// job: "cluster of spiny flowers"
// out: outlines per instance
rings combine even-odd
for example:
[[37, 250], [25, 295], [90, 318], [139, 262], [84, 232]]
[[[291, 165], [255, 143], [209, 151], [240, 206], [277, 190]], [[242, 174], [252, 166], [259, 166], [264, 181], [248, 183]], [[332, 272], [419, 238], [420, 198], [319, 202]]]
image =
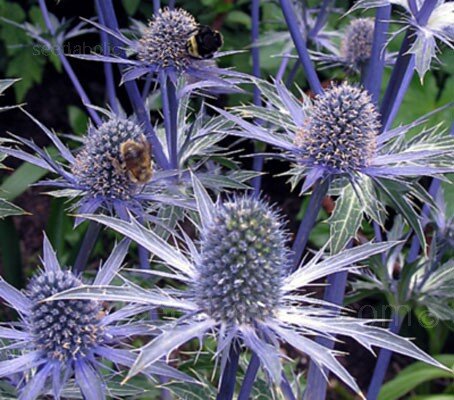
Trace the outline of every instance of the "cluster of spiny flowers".
[[[105, 197], [113, 200], [117, 199], [130, 200], [132, 196], [138, 192], [143, 184], [134, 181], [130, 176], [130, 172], [124, 167], [125, 155], [122, 150], [127, 143], [134, 142], [139, 146], [143, 143], [148, 144], [141, 127], [133, 121], [119, 118], [111, 118], [97, 128], [91, 127], [86, 138], [82, 149], [77, 155], [71, 170], [80, 186], [85, 188], [94, 197]], [[145, 167], [152, 169], [151, 163]]]
[[[177, 382], [201, 383], [163, 362], [173, 351], [194, 338], [215, 337], [220, 365], [220, 398], [231, 399], [235, 388], [235, 374], [240, 350], [244, 348], [256, 355], [272, 388], [292, 399], [291, 386], [283, 372], [281, 342], [306, 355], [321, 372], [319, 382], [331, 372], [352, 390], [362, 396], [360, 387], [339, 360], [335, 348], [322, 344], [341, 336], [351, 338], [368, 350], [379, 347], [449, 370], [408, 340], [373, 324], [374, 320], [354, 318], [340, 307], [316, 297], [311, 287], [330, 277], [340, 276], [354, 270], [359, 280], [371, 279], [381, 290], [383, 286], [369, 271], [362, 276], [357, 269], [371, 257], [382, 254], [385, 264], [404, 248], [400, 240], [354, 242], [366, 213], [376, 225], [376, 232], [385, 227], [386, 210], [391, 204], [405, 219], [425, 249], [425, 237], [414, 202], [431, 200], [416, 180], [424, 175], [432, 179], [454, 172], [452, 154], [454, 140], [435, 128], [424, 129], [409, 141], [405, 133], [427, 121], [423, 118], [398, 129], [382, 123], [378, 107], [365, 87], [349, 82], [334, 83], [310, 98], [303, 93], [299, 99], [282, 83], [250, 78], [262, 94], [260, 105], [235, 107], [209, 118], [201, 111], [189, 124], [186, 112], [190, 99], [181, 95], [195, 88], [235, 86], [245, 76], [218, 68], [215, 62], [191, 53], [189, 46], [199, 44], [194, 37], [201, 25], [185, 10], [167, 8], [157, 11], [137, 39], [131, 39], [117, 30], [94, 22], [99, 29], [121, 41], [129, 54], [118, 54], [114, 61], [128, 66], [122, 78], [127, 84], [148, 74], [149, 82], [159, 78], [164, 112], [165, 123], [155, 131], [131, 118], [110, 114], [107, 119], [89, 126], [80, 149], [74, 154], [57, 136], [31, 117], [54, 144], [64, 162], [56, 159], [27, 139], [14, 137], [30, 150], [2, 146], [0, 151], [56, 173], [57, 179], [43, 183], [79, 197], [79, 216], [125, 235], [91, 281], [84, 280], [79, 268], [62, 268], [48, 240], [44, 237], [42, 265], [22, 292], [0, 278], [0, 297], [20, 314], [18, 320], [0, 328], [0, 339], [5, 343], [0, 356], [0, 376], [16, 388], [20, 400], [34, 400], [46, 395], [64, 399], [76, 385], [76, 396], [89, 400], [122, 397], [122, 391], [114, 392], [119, 375], [125, 376], [124, 383], [140, 373], [153, 380], [155, 375]], [[291, 162], [288, 173], [294, 186], [303, 181], [301, 195], [312, 189], [314, 199], [336, 194], [336, 211], [349, 209], [331, 219], [330, 256], [322, 249], [299, 262], [319, 209], [310, 203], [304, 219], [292, 250], [289, 246], [290, 237], [279, 211], [256, 193], [225, 193], [224, 187], [244, 188], [244, 179], [209, 174], [220, 169], [212, 162], [202, 174], [196, 169], [220, 149], [218, 143], [228, 135], [257, 140], [272, 146], [269, 155]], [[369, 18], [351, 20], [337, 54], [329, 59], [363, 74], [372, 56], [375, 22]], [[128, 272], [120, 271], [132, 240], [139, 246], [139, 258], [147, 258], [148, 252], [160, 263], [158, 269], [145, 260], [146, 273], [165, 278], [167, 282], [146, 289], [129, 279]], [[434, 287], [446, 291], [444, 276], [453, 271], [451, 264], [441, 266], [435, 276], [431, 267], [440, 261], [436, 257], [427, 262], [415, 296], [437, 299], [438, 311], [452, 296], [431, 294]], [[155, 176], [166, 176], [173, 195], [181, 189], [188, 206], [184, 228], [172, 218], [184, 208], [175, 196], [157, 195]], [[326, 38], [316, 41], [317, 20], [310, 13], [310, 24], [299, 30], [318, 46], [333, 48]], [[152, 161], [150, 138], [156, 139], [165, 160], [161, 165]], [[444, 245], [452, 238], [451, 220], [438, 222]], [[241, 392], [247, 394], [256, 372], [252, 361]], [[175, 320], [157, 319], [156, 309], [175, 309]], [[172, 206], [160, 214], [148, 206], [159, 200]], [[112, 56], [91, 55], [83, 57], [112, 63]], [[132, 347], [134, 338], [146, 343], [138, 349]], [[348, 220], [341, 231], [333, 223]], [[343, 292], [344, 288], [333, 285], [325, 289]], [[307, 17], [296, 20], [303, 25]]]

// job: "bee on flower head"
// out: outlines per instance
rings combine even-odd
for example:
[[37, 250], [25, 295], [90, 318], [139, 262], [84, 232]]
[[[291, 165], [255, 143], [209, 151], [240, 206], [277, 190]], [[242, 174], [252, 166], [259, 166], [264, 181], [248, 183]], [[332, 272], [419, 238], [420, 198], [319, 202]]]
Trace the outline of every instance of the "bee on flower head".
[[210, 27], [205, 25], [200, 25], [197, 29], [187, 42], [187, 49], [190, 56], [197, 59], [208, 59], [213, 57], [214, 53], [222, 47], [223, 43], [223, 38], [222, 34], [218, 30], [214, 30]]
[[150, 143], [147, 140], [143, 134], [138, 141], [131, 139], [129, 139], [120, 145], [120, 151], [121, 161], [120, 166], [127, 174], [130, 180], [135, 183], [147, 183], [152, 178], [153, 172], [153, 164], [151, 154], [152, 152]]

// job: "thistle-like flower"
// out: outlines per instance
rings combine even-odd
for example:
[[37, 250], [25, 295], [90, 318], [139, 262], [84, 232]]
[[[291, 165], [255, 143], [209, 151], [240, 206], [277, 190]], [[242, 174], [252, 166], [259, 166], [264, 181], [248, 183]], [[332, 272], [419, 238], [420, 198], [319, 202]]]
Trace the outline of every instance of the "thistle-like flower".
[[[454, 139], [440, 130], [440, 125], [424, 129], [410, 140], [404, 138], [407, 132], [425, 122], [427, 118], [423, 117], [407, 125], [381, 131], [378, 112], [368, 93], [361, 88], [345, 83], [328, 88], [324, 93], [317, 95], [313, 101], [302, 93], [303, 101], [299, 100], [286, 88], [277, 81], [274, 85], [257, 79], [256, 83], [264, 96], [265, 107], [247, 106], [234, 108], [231, 113], [218, 109], [220, 114], [238, 125], [242, 129], [232, 130], [232, 134], [268, 143], [282, 151], [282, 157], [292, 162], [293, 166], [288, 173], [293, 187], [304, 179], [301, 193], [305, 192], [319, 181], [335, 181], [342, 186], [351, 186], [350, 190], [340, 192], [341, 197], [345, 194], [357, 199], [358, 204], [354, 207], [360, 215], [364, 212], [383, 226], [385, 208], [378, 199], [379, 192], [408, 220], [421, 242], [425, 240], [417, 213], [411, 206], [413, 197], [429, 204], [429, 197], [425, 190], [410, 178], [424, 176], [435, 176], [454, 171], [453, 149]], [[268, 123], [267, 129], [240, 117], [259, 119]], [[353, 237], [359, 225], [352, 232]], [[359, 224], [362, 218], [356, 218]]]
[[322, 96], [318, 96], [313, 102], [311, 111], [306, 119], [303, 127], [296, 132], [295, 143], [301, 151], [303, 159], [332, 171], [345, 172], [358, 170], [370, 165], [376, 152], [379, 129], [379, 116], [367, 92], [356, 87], [345, 84], [330, 89]]
[[[84, 286], [82, 279], [69, 270], [62, 269], [46, 236], [44, 239], [42, 269], [30, 280], [25, 291], [19, 291], [0, 278], [0, 297], [19, 313], [20, 320], [3, 326], [0, 331], [0, 339], [8, 341], [9, 345], [3, 348], [0, 364], [0, 377], [21, 377], [18, 389], [20, 400], [33, 400], [50, 391], [55, 398], [60, 398], [63, 389], [70, 379], [74, 379], [83, 397], [90, 400], [105, 399], [108, 389], [100, 371], [103, 359], [121, 366], [130, 367], [133, 363], [134, 357], [127, 348], [121, 348], [124, 341], [135, 335], [149, 335], [149, 327], [130, 319], [146, 310], [144, 307], [128, 306], [111, 313], [98, 300], [69, 300], [45, 301], [50, 297], [65, 290]], [[116, 248], [95, 277], [93, 284], [100, 285], [108, 285], [119, 270], [129, 247], [127, 240], [123, 240]], [[158, 374], [179, 379], [190, 379], [182, 374], [159, 362], [155, 367], [148, 370], [146, 374]]]
[[[183, 235], [187, 248], [187, 255], [170, 245], [135, 221], [128, 222], [109, 217], [93, 216], [93, 220], [104, 224], [129, 237], [163, 260], [172, 271], [175, 279], [189, 285], [188, 290], [165, 289], [145, 291], [133, 285], [122, 290], [122, 296], [133, 302], [175, 308], [183, 312], [183, 316], [165, 327], [163, 334], [144, 346], [129, 373], [130, 378], [192, 338], [200, 338], [213, 330], [218, 338], [218, 354], [226, 356], [233, 342], [240, 341], [258, 356], [266, 372], [275, 383], [280, 383], [282, 370], [278, 342], [282, 341], [307, 354], [321, 367], [326, 367], [357, 392], [361, 392], [354, 380], [335, 357], [335, 352], [315, 342], [314, 336], [331, 337], [338, 334], [352, 337], [366, 347], [381, 346], [441, 367], [442, 366], [408, 341], [385, 330], [369, 325], [371, 321], [361, 320], [340, 315], [327, 308], [331, 304], [314, 298], [308, 293], [303, 293], [304, 287], [330, 274], [347, 270], [360, 261], [393, 247], [396, 243], [365, 244], [322, 260], [322, 251], [308, 263], [291, 273], [287, 236], [278, 213], [263, 201], [245, 196], [237, 196], [223, 202], [213, 203], [198, 181], [194, 177], [194, 186], [201, 220], [199, 248], [188, 236]], [[118, 293], [118, 287], [104, 288], [91, 287], [86, 289], [72, 289], [55, 298], [93, 298], [113, 301]]]
[[126, 65], [127, 69], [123, 76], [123, 83], [132, 80], [148, 75], [155, 79], [168, 77], [175, 85], [181, 77], [186, 85], [184, 92], [200, 89], [205, 90], [235, 90], [236, 85], [244, 81], [245, 75], [231, 70], [219, 68], [215, 60], [229, 52], [219, 52], [222, 42], [221, 34], [209, 28], [211, 33], [217, 37], [215, 49], [211, 38], [205, 39], [210, 46], [210, 53], [208, 57], [203, 54], [198, 55], [197, 51], [202, 52], [202, 48], [195, 51], [190, 48], [194, 46], [195, 38], [201, 26], [191, 14], [185, 10], [164, 8], [159, 10], [146, 25], [136, 21], [132, 31], [136, 38], [131, 39], [118, 32], [114, 32], [99, 24], [92, 22], [95, 26], [113, 36], [125, 46], [132, 57], [127, 58], [117, 55], [114, 60], [110, 57], [99, 55], [76, 55], [76, 57], [88, 60], [119, 63]]
[[[193, 208], [193, 200], [189, 199], [187, 194], [191, 184], [188, 168], [199, 175], [206, 186], [216, 191], [234, 188], [247, 188], [244, 182], [255, 175], [247, 171], [235, 170], [221, 172], [221, 167], [213, 163], [207, 168], [205, 164], [212, 157], [223, 158], [227, 157], [227, 151], [218, 144], [226, 136], [229, 123], [219, 117], [207, 117], [204, 105], [194, 117], [190, 112], [188, 106], [189, 96], [185, 95], [179, 103], [179, 119], [176, 143], [178, 159], [175, 170], [162, 170], [149, 159], [150, 150], [142, 129], [133, 119], [107, 113], [108, 118], [98, 127], [90, 125], [81, 147], [74, 155], [55, 133], [51, 131], [27, 112], [23, 110], [40, 128], [53, 143], [64, 162], [59, 161], [31, 141], [14, 135], [14, 138], [36, 154], [30, 153], [21, 148], [14, 148], [0, 145], [0, 152], [26, 161], [45, 169], [58, 176], [57, 180], [46, 180], [38, 184], [56, 188], [50, 195], [77, 199], [76, 207], [79, 214], [92, 213], [102, 209], [123, 218], [127, 218], [128, 211], [140, 218], [145, 217], [145, 209], [149, 215], [164, 205], [186, 208]], [[157, 126], [156, 130], [164, 148], [169, 149], [163, 126]], [[129, 146], [134, 157], [128, 162]]]
[[[374, 20], [370, 18], [359, 18], [357, 19], [352, 19], [340, 34], [342, 39], [339, 44], [335, 39], [330, 46], [325, 46], [327, 52], [312, 52], [314, 60], [318, 61], [323, 65], [327, 67], [333, 67], [342, 66], [349, 72], [360, 72], [367, 64], [370, 58], [372, 51], [372, 47], [374, 32]], [[385, 63], [389, 65], [394, 62], [395, 55], [392, 53], [384, 52]]]
[[[1, 151], [8, 155], [13, 156], [43, 168], [59, 176], [57, 180], [49, 180], [39, 183], [50, 187], [57, 187], [56, 191], [51, 192], [52, 195], [78, 199], [77, 206], [80, 212], [94, 212], [101, 208], [106, 209], [120, 216], [126, 216], [128, 210], [136, 215], [142, 215], [143, 211], [151, 202], [155, 201], [160, 190], [161, 184], [155, 182], [161, 179], [159, 172], [152, 175], [153, 165], [151, 158], [137, 156], [136, 163], [148, 171], [149, 182], [145, 181], [137, 181], [132, 175], [126, 164], [126, 155], [122, 150], [123, 146], [129, 142], [141, 147], [143, 152], [149, 155], [151, 151], [140, 126], [130, 119], [109, 114], [109, 118], [99, 128], [90, 124], [88, 131], [81, 148], [75, 156], [56, 134], [52, 132], [27, 112], [23, 110], [40, 128], [54, 144], [66, 164], [57, 161], [44, 150], [36, 146], [33, 142], [18, 136], [13, 136], [17, 140], [36, 153], [33, 155], [21, 149], [17, 149], [2, 147]], [[173, 200], [168, 198], [169, 203]]]

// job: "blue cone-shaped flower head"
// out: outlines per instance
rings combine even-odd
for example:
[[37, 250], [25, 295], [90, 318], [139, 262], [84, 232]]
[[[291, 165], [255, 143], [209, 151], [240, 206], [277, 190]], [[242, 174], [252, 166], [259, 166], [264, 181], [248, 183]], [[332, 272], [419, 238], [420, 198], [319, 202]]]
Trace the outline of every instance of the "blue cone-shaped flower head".
[[[132, 319], [149, 308], [129, 305], [110, 313], [99, 300], [93, 299], [90, 294], [83, 299], [51, 299], [56, 295], [71, 289], [84, 287], [85, 283], [70, 270], [61, 268], [49, 241], [45, 237], [42, 262], [43, 268], [29, 282], [25, 291], [19, 291], [0, 278], [0, 297], [19, 313], [20, 321], [2, 325], [0, 332], [0, 340], [9, 344], [0, 350], [0, 378], [11, 377], [16, 382], [20, 400], [34, 400], [45, 394], [50, 394], [59, 399], [69, 380], [73, 379], [86, 400], [102, 400], [106, 398], [107, 384], [99, 370], [103, 367], [103, 360], [128, 368], [133, 364], [134, 358], [129, 349], [121, 347], [133, 335], [146, 335], [150, 333], [149, 327]], [[109, 284], [120, 268], [129, 248], [129, 241], [123, 240], [115, 248], [94, 279], [93, 284], [100, 286]], [[175, 371], [166, 365], [157, 365], [146, 374], [158, 374], [180, 379], [187, 379], [184, 375]]]
[[[182, 317], [163, 327], [163, 333], [143, 347], [128, 377], [132, 377], [189, 340], [214, 332], [218, 341], [218, 353], [225, 361], [232, 342], [241, 342], [258, 356], [262, 365], [272, 380], [279, 385], [282, 370], [279, 343], [284, 342], [307, 354], [321, 367], [328, 368], [355, 391], [361, 392], [354, 380], [335, 357], [336, 352], [314, 341], [315, 336], [327, 338], [337, 335], [349, 336], [369, 349], [373, 346], [385, 347], [435, 365], [441, 365], [408, 341], [385, 330], [369, 324], [371, 321], [348, 317], [337, 310], [336, 306], [312, 296], [310, 286], [326, 276], [353, 268], [357, 262], [394, 247], [396, 243], [369, 243], [342, 251], [323, 260], [323, 251], [318, 252], [308, 263], [291, 272], [287, 236], [277, 213], [265, 202], [246, 196], [238, 196], [224, 202], [214, 203], [197, 178], [193, 175], [193, 186], [200, 216], [200, 224], [196, 226], [200, 234], [200, 242], [194, 243], [189, 236], [182, 234], [188, 251], [183, 252], [135, 221], [127, 222], [110, 217], [94, 216], [89, 218], [104, 224], [129, 237], [162, 259], [172, 272], [172, 277], [184, 284], [188, 284], [188, 290], [177, 288], [145, 291], [136, 287], [126, 288], [123, 295], [134, 302], [174, 308], [183, 313]], [[117, 287], [90, 289], [89, 294], [101, 300], [115, 300], [118, 293]], [[74, 289], [72, 295], [84, 296], [88, 291]], [[221, 369], [226, 365], [221, 361]]]
[[371, 55], [374, 31], [374, 20], [370, 18], [360, 18], [352, 20], [345, 30], [341, 45], [341, 55], [347, 65], [350, 65], [358, 68], [366, 63], [369, 59]]
[[379, 132], [379, 116], [367, 92], [345, 83], [339, 86], [334, 86], [317, 96], [312, 106], [311, 111], [302, 128], [297, 131], [295, 138], [295, 143], [304, 155], [305, 160], [334, 171], [353, 171], [367, 166], [371, 163], [377, 147], [377, 136]]
[[170, 9], [166, 8], [160, 10], [153, 18], [143, 32], [143, 35], [139, 42], [138, 53], [139, 59], [145, 63], [150, 65], [154, 65], [159, 69], [173, 67], [180, 71], [184, 71], [193, 60], [188, 51], [188, 42], [197, 30], [198, 24], [193, 16], [183, 9]]
[[[159, 81], [162, 89], [167, 85], [166, 81], [168, 77], [174, 84], [179, 86], [177, 93], [178, 97], [194, 92], [229, 92], [238, 90], [237, 85], [246, 81], [247, 75], [228, 69], [218, 68], [216, 59], [232, 52], [221, 52], [223, 39], [220, 32], [216, 32], [210, 28], [199, 24], [191, 14], [180, 8], [173, 9], [163, 8], [156, 12], [147, 25], [136, 21], [132, 29], [131, 34], [126, 36], [117, 30], [112, 30], [95, 22], [90, 23], [112, 36], [122, 44], [127, 51], [119, 51], [115, 57], [100, 55], [79, 55], [81, 59], [122, 64], [126, 67], [122, 78], [123, 82], [135, 80], [147, 75], [152, 80]], [[195, 39], [203, 29], [203, 38], [217, 38], [209, 42], [201, 38], [205, 44], [203, 52], [200, 47], [200, 42]], [[197, 49], [193, 45], [197, 42]]]
[[204, 229], [201, 244], [201, 258], [198, 266], [199, 278], [195, 288], [195, 293], [201, 308], [214, 319], [230, 325], [235, 324], [252, 323], [272, 316], [280, 302], [283, 271], [287, 269], [289, 259], [286, 248], [287, 236], [277, 215], [266, 203], [251, 197], [240, 197], [217, 205], [212, 222]]
[[[372, 219], [383, 226], [387, 199], [404, 216], [424, 244], [425, 238], [417, 212], [412, 207], [415, 197], [424, 203], [431, 203], [427, 193], [413, 178], [424, 176], [437, 176], [454, 171], [453, 154], [454, 138], [441, 129], [441, 125], [423, 129], [409, 140], [406, 133], [426, 122], [429, 116], [424, 116], [407, 125], [384, 129], [380, 126], [379, 115], [368, 93], [360, 87], [347, 83], [329, 87], [313, 100], [300, 91], [301, 101], [280, 82], [271, 83], [255, 78], [255, 83], [262, 92], [264, 107], [242, 106], [234, 108], [229, 112], [216, 108], [220, 114], [241, 128], [230, 131], [234, 135], [264, 142], [281, 151], [279, 158], [288, 160], [293, 164], [287, 173], [294, 188], [304, 180], [300, 193], [306, 192], [318, 182], [330, 187], [330, 183], [344, 187], [340, 194], [341, 198], [356, 198], [359, 225], [363, 211]], [[257, 124], [257, 119], [267, 123]], [[254, 118], [253, 123], [246, 120]]]
[[53, 271], [43, 270], [32, 279], [27, 287], [27, 295], [32, 304], [31, 313], [28, 317], [28, 321], [36, 347], [49, 361], [55, 360], [65, 362], [85, 357], [90, 354], [93, 348], [103, 342], [103, 328], [100, 324], [101, 306], [100, 302], [89, 300], [65, 300], [42, 302], [47, 298], [66, 290], [81, 286], [82, 282], [70, 271], [57, 270]]
[[[144, 183], [135, 182], [131, 179], [130, 172], [124, 167], [125, 155], [121, 150], [125, 143], [134, 142], [141, 146], [149, 146], [140, 126], [129, 119], [113, 118], [108, 120], [97, 128], [91, 127], [85, 140], [84, 146], [76, 157], [72, 171], [78, 182], [92, 197], [108, 198], [113, 201], [117, 199], [129, 200], [140, 191]], [[146, 167], [151, 171], [152, 166], [150, 162]]]

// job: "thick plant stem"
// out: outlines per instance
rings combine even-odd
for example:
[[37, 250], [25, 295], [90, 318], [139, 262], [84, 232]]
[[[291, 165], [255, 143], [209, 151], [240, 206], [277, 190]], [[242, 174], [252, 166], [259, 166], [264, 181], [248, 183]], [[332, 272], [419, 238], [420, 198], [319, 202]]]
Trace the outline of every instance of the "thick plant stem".
[[230, 349], [228, 358], [223, 374], [221, 378], [221, 382], [218, 395], [217, 394], [216, 400], [231, 400], [234, 394], [236, 381], [236, 375], [238, 367], [239, 357], [240, 353], [240, 349], [238, 345], [234, 342], [232, 342]]
[[280, 0], [281, 7], [289, 30], [305, 72], [307, 79], [312, 91], [317, 94], [319, 94], [323, 92], [322, 86], [311, 61], [305, 40], [302, 35], [296, 18], [294, 9], [290, 0]]
[[[133, 108], [140, 123], [144, 126], [148, 139], [152, 145], [153, 149], [153, 153], [157, 163], [161, 168], [168, 169], [169, 167], [169, 162], [165, 156], [161, 145], [151, 124], [147, 110], [146, 110], [140, 93], [136, 83], [133, 81], [127, 81], [124, 85]], [[118, 31], [118, 24], [114, 8], [113, 7], [112, 0], [101, 0], [100, 3], [105, 22], [107, 27], [115, 31]], [[121, 43], [119, 43], [118, 39], [111, 37], [110, 39], [120, 57], [126, 58], [125, 52], [121, 48]]]
[[[254, 382], [260, 366], [260, 361], [257, 355], [253, 353], [249, 364], [245, 374], [238, 398], [238, 400], [249, 400], [250, 398]], [[287, 400], [297, 400], [293, 393], [291, 386], [286, 377], [283, 371], [282, 373], [281, 388], [282, 393]]]
[[328, 10], [331, 3], [333, 3], [333, 0], [323, 0], [323, 2], [318, 13], [317, 17], [316, 22], [313, 28], [309, 33], [309, 38], [313, 39], [314, 38], [318, 35], [319, 31], [322, 29], [326, 22], [328, 17]]
[[95, 222], [90, 221], [77, 256], [73, 268], [74, 273], [77, 274], [81, 273], [85, 268], [87, 264], [90, 254], [95, 244], [100, 232], [101, 225]]
[[378, 104], [380, 95], [380, 91], [385, 65], [385, 53], [386, 37], [388, 30], [391, 13], [391, 5], [386, 5], [376, 9], [375, 21], [373, 41], [371, 55], [367, 68], [367, 70], [364, 82], [365, 89], [370, 93], [375, 104]]
[[[118, 115], [119, 110], [115, 87], [113, 72], [113, 67], [111, 63], [103, 63], [105, 77], [107, 97], [111, 108], [114, 113]], [[100, 29], [100, 34], [103, 52], [105, 56], [109, 56], [109, 41], [108, 36], [106, 32]], [[99, 21], [102, 25], [106, 25], [103, 14], [101, 13], [101, 9], [100, 0], [96, 0], [96, 8], [99, 19]]]
[[238, 400], [249, 400], [250, 396], [254, 382], [260, 366], [260, 361], [258, 356], [254, 353], [253, 353], [244, 377], [243, 381], [238, 398]]
[[[66, 72], [78, 94], [82, 102], [86, 108], [91, 118], [97, 125], [101, 125], [102, 121], [94, 109], [89, 106], [92, 104], [70, 64], [63, 52], [63, 49], [59, 48], [57, 54]], [[55, 39], [55, 30], [50, 19], [49, 13], [46, 4], [45, 0], [39, 0], [40, 9], [46, 26], [51, 36]]]
[[[327, 382], [322, 372], [315, 363], [311, 360], [309, 367], [307, 382], [307, 386], [303, 398], [305, 400], [310, 400], [315, 399], [320, 400], [324, 400], [326, 397]], [[326, 287], [324, 295], [324, 300], [337, 305], [342, 305], [346, 288], [348, 271], [331, 274], [327, 279], [328, 286]], [[330, 349], [334, 348], [334, 342], [326, 338], [318, 338], [316, 342]], [[325, 375], [327, 376], [328, 372], [326, 370]]]
[[329, 188], [329, 180], [320, 180], [315, 183], [309, 202], [307, 209], [301, 222], [292, 248], [294, 256], [293, 261], [293, 267], [295, 270], [298, 266], [308, 241], [310, 232], [314, 225], [319, 212], [322, 206], [322, 202]]
[[[407, 90], [414, 73], [415, 59], [414, 54], [408, 53], [416, 39], [416, 35], [413, 29], [409, 28], [403, 41], [400, 49], [398, 57], [382, 102], [380, 111], [382, 120], [382, 130], [385, 131], [391, 126], [402, 102], [404, 96]], [[425, 26], [433, 10], [437, 4], [437, 0], [426, 0], [419, 11], [416, 18], [419, 26]]]
[[163, 107], [164, 121], [170, 163], [170, 167], [177, 170], [178, 164], [178, 149], [177, 136], [178, 100], [176, 94], [176, 88], [172, 81], [164, 76], [160, 76], [161, 84], [161, 90]]
[[[381, 349], [376, 363], [371, 381], [368, 389], [367, 396], [367, 400], [376, 400], [385, 377], [386, 372], [392, 355], [391, 351], [385, 349]], [[398, 333], [400, 329], [402, 322], [403, 318], [396, 313], [394, 313], [389, 326], [389, 330], [393, 333]]]
[[155, 14], [159, 11], [160, 7], [160, 0], [153, 0], [153, 10]]
[[[259, 78], [261, 74], [260, 69], [260, 55], [259, 48], [256, 44], [259, 37], [260, 13], [260, 0], [252, 0], [251, 11], [251, 18], [252, 22], [251, 37], [252, 47], [251, 51], [252, 59], [252, 73], [254, 77]], [[253, 166], [253, 170], [261, 173], [263, 169], [264, 159], [262, 155], [258, 155], [254, 157]], [[254, 193], [257, 197], [260, 191], [262, 180], [262, 175], [253, 178], [252, 185], [254, 189]], [[255, 85], [253, 89], [253, 103], [258, 106], [261, 105], [261, 96], [259, 88]], [[256, 152], [258, 147], [256, 146]]]

